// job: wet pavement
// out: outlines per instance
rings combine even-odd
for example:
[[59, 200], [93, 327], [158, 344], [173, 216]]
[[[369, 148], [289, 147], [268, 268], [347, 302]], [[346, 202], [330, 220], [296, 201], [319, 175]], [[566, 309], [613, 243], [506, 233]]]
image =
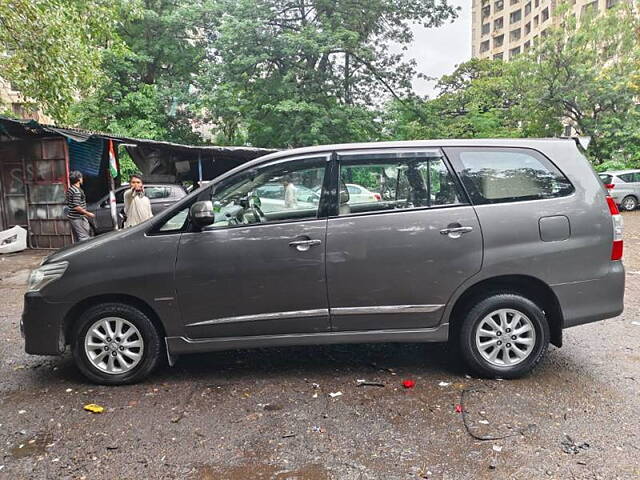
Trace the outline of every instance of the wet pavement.
[[[545, 360], [529, 377], [514, 381], [472, 379], [447, 345], [394, 344], [282, 348], [223, 352], [182, 358], [174, 368], [164, 368], [143, 384], [123, 387], [92, 386], [77, 372], [68, 354], [61, 358], [26, 356], [18, 329], [28, 268], [38, 265], [42, 251], [0, 257], [0, 479], [37, 478], [167, 478], [203, 480], [457, 479], [640, 479], [640, 211], [624, 215], [627, 280], [626, 310], [622, 317], [566, 330], [563, 349], [551, 348]], [[105, 407], [105, 413], [95, 415], [82, 409], [91, 402]], [[405, 378], [417, 382], [413, 389], [402, 388]], [[378, 383], [384, 386], [362, 386], [357, 380]]]

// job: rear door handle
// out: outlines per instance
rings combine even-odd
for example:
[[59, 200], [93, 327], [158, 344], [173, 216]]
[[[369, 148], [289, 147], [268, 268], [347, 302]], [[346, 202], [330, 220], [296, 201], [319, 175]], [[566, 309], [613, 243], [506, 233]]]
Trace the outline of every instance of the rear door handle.
[[439, 231], [443, 235], [447, 235], [451, 238], [458, 238], [464, 234], [473, 231], [473, 227], [467, 226], [461, 226], [457, 227], [448, 227]]
[[295, 247], [299, 251], [305, 251], [309, 250], [313, 246], [321, 245], [322, 241], [318, 239], [306, 239], [302, 240], [297, 240], [289, 242], [289, 247]]

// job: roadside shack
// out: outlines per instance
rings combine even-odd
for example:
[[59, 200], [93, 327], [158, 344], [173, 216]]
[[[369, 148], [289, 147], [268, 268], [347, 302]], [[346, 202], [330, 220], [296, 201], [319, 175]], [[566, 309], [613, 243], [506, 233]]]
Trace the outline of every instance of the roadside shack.
[[109, 168], [109, 143], [113, 144], [117, 162], [118, 151], [125, 149], [148, 182], [182, 183], [188, 181], [195, 184], [212, 179], [240, 164], [269, 153], [274, 150], [246, 147], [197, 146], [144, 139], [137, 139], [97, 132], [41, 124], [33, 120], [18, 120], [0, 116], [0, 232], [18, 225], [28, 230], [28, 245], [32, 248], [57, 249], [71, 243], [70, 227], [64, 214], [65, 199], [69, 170], [80, 170], [86, 178], [84, 187], [88, 203], [96, 201], [120, 184], [120, 177], [112, 178]]

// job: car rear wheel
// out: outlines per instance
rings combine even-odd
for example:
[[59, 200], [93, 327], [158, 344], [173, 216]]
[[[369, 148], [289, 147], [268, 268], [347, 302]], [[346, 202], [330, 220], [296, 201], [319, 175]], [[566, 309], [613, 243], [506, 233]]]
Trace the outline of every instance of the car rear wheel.
[[534, 302], [520, 295], [506, 292], [491, 295], [476, 303], [466, 314], [460, 332], [461, 351], [466, 362], [476, 373], [486, 377], [515, 378], [525, 375], [537, 365], [546, 353], [550, 337], [548, 324], [544, 312]]
[[90, 380], [96, 383], [110, 385], [131, 384], [146, 378], [159, 365], [161, 358], [161, 338], [155, 326], [143, 312], [129, 305], [118, 303], [107, 303], [92, 307], [83, 313], [75, 327], [72, 348], [75, 362], [80, 371]]
[[630, 195], [625, 197], [624, 198], [621, 203], [621, 208], [626, 211], [631, 211], [635, 210], [638, 206], [638, 200], [633, 196]]

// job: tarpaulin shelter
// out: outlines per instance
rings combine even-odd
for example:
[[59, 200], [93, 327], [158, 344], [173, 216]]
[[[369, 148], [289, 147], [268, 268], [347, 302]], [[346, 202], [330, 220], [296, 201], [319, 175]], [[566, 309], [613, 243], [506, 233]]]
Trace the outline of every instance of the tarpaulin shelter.
[[33, 248], [58, 248], [71, 243], [70, 228], [63, 213], [69, 170], [80, 170], [85, 176], [84, 188], [89, 202], [96, 201], [108, 192], [110, 183], [107, 147], [109, 140], [125, 149], [148, 182], [178, 182], [210, 180], [238, 165], [273, 151], [261, 148], [182, 145], [169, 142], [132, 138], [105, 133], [41, 124], [33, 120], [17, 120], [0, 116], [0, 231], [18, 225], [29, 230], [29, 246]]

